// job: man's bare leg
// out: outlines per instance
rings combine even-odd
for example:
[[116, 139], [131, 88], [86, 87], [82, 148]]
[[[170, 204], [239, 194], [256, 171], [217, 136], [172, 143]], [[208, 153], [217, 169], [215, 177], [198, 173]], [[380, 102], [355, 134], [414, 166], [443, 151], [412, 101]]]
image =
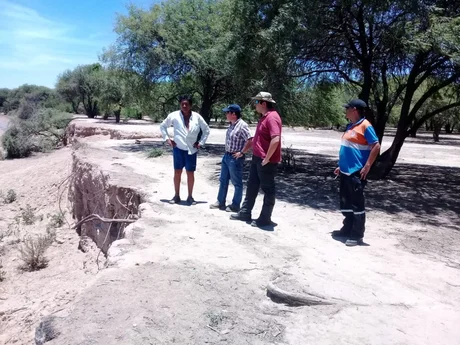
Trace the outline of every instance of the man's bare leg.
[[179, 197], [180, 193], [180, 187], [181, 179], [182, 169], [178, 170], [174, 170], [174, 183], [175, 193], [175, 197]]
[[186, 171], [187, 175], [188, 194], [189, 197], [192, 197], [193, 193], [194, 183], [195, 179], [194, 178], [194, 172], [192, 171]]

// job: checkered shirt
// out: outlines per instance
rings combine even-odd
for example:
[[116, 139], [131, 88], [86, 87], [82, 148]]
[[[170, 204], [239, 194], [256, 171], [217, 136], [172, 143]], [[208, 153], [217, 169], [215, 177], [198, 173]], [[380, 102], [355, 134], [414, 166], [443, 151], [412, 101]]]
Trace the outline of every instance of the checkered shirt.
[[252, 137], [248, 124], [242, 119], [238, 119], [235, 124], [231, 124], [227, 130], [226, 137], [226, 152], [233, 153], [241, 151], [244, 147], [248, 139]]

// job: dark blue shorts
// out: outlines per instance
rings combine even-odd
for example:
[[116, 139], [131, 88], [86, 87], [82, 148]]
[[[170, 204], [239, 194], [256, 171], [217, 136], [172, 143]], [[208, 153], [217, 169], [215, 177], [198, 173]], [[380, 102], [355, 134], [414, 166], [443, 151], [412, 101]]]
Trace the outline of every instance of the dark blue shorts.
[[173, 151], [173, 159], [174, 169], [177, 170], [181, 170], [185, 167], [186, 171], [191, 171], [191, 172], [196, 170], [197, 160], [197, 153], [193, 154], [194, 155], [189, 155], [187, 151], [182, 150], [174, 146]]

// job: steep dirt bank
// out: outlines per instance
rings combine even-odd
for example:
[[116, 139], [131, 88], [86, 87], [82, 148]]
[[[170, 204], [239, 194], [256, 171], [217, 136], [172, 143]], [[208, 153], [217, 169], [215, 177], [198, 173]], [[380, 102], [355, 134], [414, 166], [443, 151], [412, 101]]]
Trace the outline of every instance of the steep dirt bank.
[[126, 226], [136, 220], [138, 216], [138, 209], [141, 202], [141, 195], [133, 189], [111, 184], [109, 175], [100, 169], [99, 165], [88, 163], [85, 158], [79, 151], [74, 151], [72, 158], [73, 162], [72, 167], [72, 176], [70, 180], [69, 199], [72, 206], [72, 215], [76, 225], [76, 231], [83, 239], [80, 246], [83, 250], [86, 242], [86, 237], [92, 239], [101, 250], [105, 253], [113, 242], [124, 237], [124, 231]]

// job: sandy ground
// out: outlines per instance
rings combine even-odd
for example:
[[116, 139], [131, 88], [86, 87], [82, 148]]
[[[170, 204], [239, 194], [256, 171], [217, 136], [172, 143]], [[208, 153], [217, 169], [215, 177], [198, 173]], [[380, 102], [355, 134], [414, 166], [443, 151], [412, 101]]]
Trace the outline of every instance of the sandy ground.
[[[4, 272], [4, 281], [0, 282], [0, 344], [31, 344], [35, 327], [42, 317], [70, 307], [75, 298], [95, 276], [97, 271], [95, 263], [96, 248], [87, 254], [77, 250], [79, 238], [74, 230], [70, 230], [67, 224], [57, 229], [56, 240], [46, 253], [49, 263], [47, 268], [36, 272], [24, 272], [18, 268], [23, 264], [20, 258], [19, 250], [28, 236], [45, 235], [50, 220], [47, 216], [59, 213], [59, 198], [64, 211], [68, 208], [66, 187], [59, 188], [70, 173], [71, 161], [71, 149], [67, 148], [53, 153], [24, 159], [0, 162], [0, 189], [5, 196], [9, 189], [13, 189], [17, 195], [17, 200], [9, 205], [0, 200], [0, 259], [3, 266], [0, 270]], [[27, 205], [30, 205], [37, 220], [33, 225], [25, 225], [21, 216]], [[20, 218], [20, 224], [16, 226], [15, 216]], [[65, 217], [71, 222], [68, 210]]]
[[[216, 197], [224, 131], [213, 129], [208, 146], [200, 153], [195, 192], [196, 206], [172, 205], [165, 202], [173, 195], [171, 150], [156, 140], [109, 140], [103, 136], [87, 138], [79, 149], [88, 160], [113, 176], [127, 176], [122, 182], [140, 191], [145, 197], [140, 220], [130, 226], [125, 239], [115, 242], [109, 252], [108, 268], [96, 274], [95, 252], [84, 254], [77, 250], [78, 237], [64, 227], [57, 232], [59, 241], [49, 250], [50, 264], [46, 269], [33, 273], [18, 273], [15, 248], [7, 245], [8, 254], [3, 259], [8, 278], [1, 284], [1, 338], [5, 343], [30, 344], [37, 321], [42, 316], [51, 314], [57, 317], [54, 324], [60, 335], [48, 344], [406, 344], [458, 344], [460, 317], [460, 237], [459, 202], [455, 196], [460, 192], [460, 149], [456, 136], [449, 137], [450, 145], [429, 143], [429, 135], [405, 144], [399, 164], [389, 180], [370, 182], [367, 189], [368, 213], [365, 246], [350, 248], [330, 237], [330, 231], [340, 228], [341, 216], [337, 211], [337, 182], [332, 176], [341, 135], [335, 132], [287, 129], [283, 139], [284, 145], [298, 149], [299, 172], [295, 174], [280, 173], [278, 177], [278, 198], [273, 217], [277, 225], [273, 231], [263, 231], [241, 222], [230, 221], [228, 213], [209, 209], [209, 205]], [[50, 191], [67, 176], [70, 163], [69, 148], [48, 155], [22, 160], [0, 163], [0, 182], [2, 186], [14, 185], [20, 196], [17, 203], [0, 207], [0, 215], [6, 225], [27, 202], [45, 212], [56, 210], [56, 199]], [[266, 296], [266, 286], [271, 280], [287, 291], [322, 295], [331, 305], [295, 308], [276, 303]], [[109, 125], [128, 131], [157, 135], [158, 125]], [[165, 151], [162, 157], [148, 159], [145, 154], [154, 147]], [[256, 217], [262, 203], [260, 195], [253, 214]], [[83, 126], [95, 126], [93, 122], [81, 120]], [[230, 188], [228, 200], [234, 191]]]

